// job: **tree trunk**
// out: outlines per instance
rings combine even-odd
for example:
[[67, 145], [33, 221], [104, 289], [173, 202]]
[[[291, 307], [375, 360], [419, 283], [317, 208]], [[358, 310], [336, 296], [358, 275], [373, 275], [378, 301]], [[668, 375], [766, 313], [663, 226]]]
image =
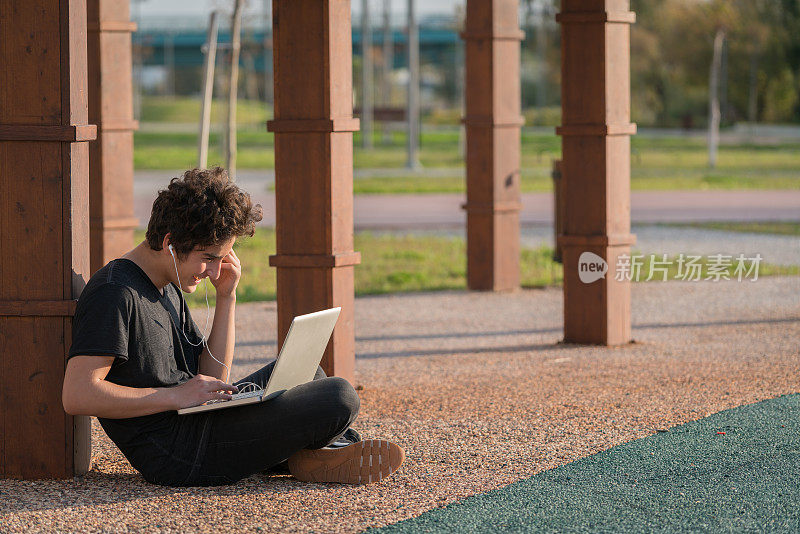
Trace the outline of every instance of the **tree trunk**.
[[200, 120], [200, 127], [198, 149], [198, 168], [206, 168], [208, 163], [208, 150], [211, 110], [214, 81], [214, 73], [216, 61], [217, 41], [218, 33], [217, 12], [213, 11], [210, 16], [206, 40], [207, 49], [205, 54], [204, 63], [204, 71], [202, 93], [202, 100]]
[[710, 71], [709, 94], [708, 146], [709, 168], [715, 168], [716, 164], [719, 135], [720, 109], [718, 93], [718, 89], [720, 74], [722, 49], [725, 37], [724, 29], [718, 28], [714, 41], [713, 56]]
[[[223, 95], [227, 94], [229, 78], [228, 75], [228, 62], [230, 55], [230, 50], [226, 48], [220, 48], [218, 42], [217, 54], [217, 58], [214, 75], [215, 79], [215, 84], [214, 93], [219, 95], [220, 104], [216, 119], [217, 120], [216, 127], [219, 132], [218, 148], [222, 161], [216, 160], [211, 163], [214, 165], [223, 165], [228, 145], [227, 140], [227, 110], [223, 110], [221, 102]], [[213, 108], [214, 104], [212, 97], [211, 112], [213, 115]]]
[[752, 125], [757, 122], [758, 80], [757, 79], [759, 63], [759, 52], [758, 48], [755, 44], [751, 53], [750, 62], [749, 96], [748, 101], [748, 122]]

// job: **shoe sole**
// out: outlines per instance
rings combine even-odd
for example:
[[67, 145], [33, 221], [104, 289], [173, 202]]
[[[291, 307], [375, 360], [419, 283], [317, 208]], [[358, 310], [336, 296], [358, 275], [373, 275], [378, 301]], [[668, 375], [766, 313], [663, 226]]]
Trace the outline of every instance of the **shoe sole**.
[[394, 443], [383, 440], [364, 440], [344, 447], [333, 449], [303, 449], [288, 459], [289, 471], [299, 480], [309, 482], [320, 482], [354, 484], [367, 484], [380, 481], [398, 469], [403, 462], [405, 455], [403, 449]]

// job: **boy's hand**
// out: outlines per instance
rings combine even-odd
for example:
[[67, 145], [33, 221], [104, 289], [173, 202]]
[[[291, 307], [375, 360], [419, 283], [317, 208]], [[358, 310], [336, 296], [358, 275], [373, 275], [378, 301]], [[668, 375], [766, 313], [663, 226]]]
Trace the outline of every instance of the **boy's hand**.
[[204, 375], [198, 374], [188, 381], [178, 386], [169, 389], [173, 396], [176, 410], [200, 405], [210, 400], [222, 399], [227, 400], [231, 399], [231, 392], [234, 393], [238, 391], [237, 387], [212, 377]]
[[219, 277], [216, 279], [211, 278], [211, 283], [216, 289], [217, 298], [234, 296], [241, 276], [241, 264], [239, 259], [234, 250], [232, 249], [222, 260]]

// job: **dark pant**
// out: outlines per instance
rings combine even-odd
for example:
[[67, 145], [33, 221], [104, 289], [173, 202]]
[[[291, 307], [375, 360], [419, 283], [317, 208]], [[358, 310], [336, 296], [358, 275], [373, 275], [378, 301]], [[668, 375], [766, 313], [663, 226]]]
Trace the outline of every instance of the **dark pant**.
[[[254, 473], [262, 471], [282, 462], [299, 450], [321, 448], [333, 442], [346, 431], [358, 414], [360, 403], [359, 397], [350, 383], [340, 377], [327, 377], [320, 367], [313, 381], [300, 385], [266, 402], [210, 412], [210, 437], [195, 480], [187, 481], [192, 485], [213, 485], [233, 483]], [[274, 366], [274, 362], [236, 383], [253, 382], [265, 388]]]

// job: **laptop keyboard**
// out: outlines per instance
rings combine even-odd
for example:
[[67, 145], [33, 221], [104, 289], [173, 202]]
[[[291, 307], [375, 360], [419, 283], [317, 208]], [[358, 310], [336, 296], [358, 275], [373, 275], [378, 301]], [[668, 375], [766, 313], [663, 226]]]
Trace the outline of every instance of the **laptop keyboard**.
[[239, 393], [233, 394], [231, 399], [212, 399], [203, 404], [211, 404], [228, 402], [231, 400], [236, 400], [261, 396], [265, 392], [262, 390], [256, 390], [254, 391], [250, 391]]
[[231, 400], [235, 400], [260, 396], [265, 392], [259, 389], [259, 390], [245, 392], [233, 394]]

